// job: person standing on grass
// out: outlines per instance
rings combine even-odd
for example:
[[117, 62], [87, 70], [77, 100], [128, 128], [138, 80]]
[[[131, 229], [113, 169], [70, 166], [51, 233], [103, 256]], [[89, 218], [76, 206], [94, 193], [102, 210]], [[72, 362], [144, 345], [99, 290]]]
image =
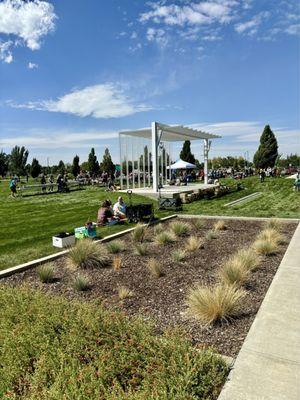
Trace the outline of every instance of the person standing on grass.
[[62, 176], [60, 173], [57, 178], [58, 192], [61, 193], [62, 191], [63, 185], [63, 181]]
[[42, 192], [45, 193], [46, 191], [46, 179], [44, 174], [42, 174], [41, 178]]
[[53, 183], [54, 185], [54, 179], [52, 174], [51, 174], [48, 179], [49, 185], [49, 192], [53, 192], [54, 187]]
[[9, 185], [11, 193], [11, 194], [12, 197], [16, 197], [16, 190], [17, 188], [16, 183], [16, 179], [14, 178], [13, 177], [10, 181]]

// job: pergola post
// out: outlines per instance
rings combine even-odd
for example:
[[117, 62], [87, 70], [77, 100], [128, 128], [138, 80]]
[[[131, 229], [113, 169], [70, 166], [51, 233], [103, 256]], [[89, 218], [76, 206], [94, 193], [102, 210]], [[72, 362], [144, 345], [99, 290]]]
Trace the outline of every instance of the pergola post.
[[157, 193], [158, 191], [158, 129], [157, 124], [156, 122], [152, 122], [151, 126], [152, 134], [152, 169], [153, 187], [153, 191]]
[[208, 139], [204, 139], [204, 183], [207, 184], [208, 184], [208, 145], [209, 147]]

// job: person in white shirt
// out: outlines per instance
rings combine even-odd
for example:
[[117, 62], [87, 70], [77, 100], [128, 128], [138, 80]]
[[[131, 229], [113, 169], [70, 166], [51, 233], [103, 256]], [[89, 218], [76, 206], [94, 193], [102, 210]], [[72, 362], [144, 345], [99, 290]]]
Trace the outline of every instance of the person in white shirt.
[[118, 201], [114, 204], [113, 209], [115, 217], [117, 217], [121, 219], [125, 219], [126, 217], [126, 205], [124, 202], [122, 196], [118, 197]]

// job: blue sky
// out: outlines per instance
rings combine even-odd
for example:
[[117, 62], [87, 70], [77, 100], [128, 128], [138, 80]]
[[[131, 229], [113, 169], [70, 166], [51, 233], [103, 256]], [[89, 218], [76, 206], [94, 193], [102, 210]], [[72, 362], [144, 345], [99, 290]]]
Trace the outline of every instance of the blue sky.
[[[265, 124], [270, 124], [278, 139], [280, 153], [300, 152], [299, 93], [299, 66], [300, 10], [298, 0], [220, 0], [198, 1], [170, 0], [149, 2], [130, 0], [50, 0], [46, 1], [0, 0], [0, 148], [7, 152], [16, 144], [26, 146], [30, 151], [30, 158], [37, 157], [44, 165], [48, 156], [51, 164], [61, 160], [71, 162], [76, 153], [84, 162], [92, 145], [101, 159], [105, 147], [109, 147], [115, 161], [118, 161], [117, 131], [124, 129], [148, 127], [153, 120], [165, 123], [191, 125], [223, 136], [213, 143], [211, 156], [242, 155], [247, 151], [252, 156], [258, 145], [259, 137]], [[196, 157], [202, 159], [202, 144], [198, 143], [192, 146]]]

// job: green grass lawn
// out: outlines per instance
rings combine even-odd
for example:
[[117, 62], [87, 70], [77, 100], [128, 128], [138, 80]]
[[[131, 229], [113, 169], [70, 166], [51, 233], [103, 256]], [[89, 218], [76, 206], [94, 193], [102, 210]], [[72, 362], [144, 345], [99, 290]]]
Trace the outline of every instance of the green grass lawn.
[[[52, 236], [63, 231], [73, 231], [75, 227], [83, 226], [87, 220], [91, 219], [95, 221], [97, 216], [97, 212], [101, 203], [104, 199], [109, 198], [113, 203], [117, 199], [118, 193], [106, 193], [103, 188], [89, 187], [83, 190], [75, 191], [68, 193], [11, 198], [9, 194], [8, 182], [3, 180], [0, 184], [0, 219], [1, 223], [0, 238], [0, 269], [3, 269], [47, 255], [60, 250], [52, 247]], [[101, 237], [129, 228], [130, 224], [125, 224], [98, 228], [97, 233]], [[138, 203], [153, 202], [155, 201], [139, 196], [133, 196], [133, 203]], [[128, 203], [128, 198], [126, 193], [123, 198]], [[160, 217], [167, 213], [159, 213]]]
[[[235, 192], [219, 198], [211, 200], [204, 200], [184, 205], [183, 213], [196, 214], [219, 215], [224, 215], [258, 217], [296, 218], [300, 218], [300, 192], [293, 191], [293, 179], [277, 178], [266, 178], [265, 182], [261, 184], [258, 177], [251, 177], [240, 181], [245, 189], [239, 192]], [[225, 204], [255, 192], [262, 192], [261, 196], [248, 202], [242, 203], [229, 207], [224, 207]], [[231, 179], [224, 179], [220, 181], [229, 185], [236, 185], [236, 182]]]
[[[118, 198], [118, 193], [107, 193], [102, 188], [88, 187], [84, 190], [69, 193], [11, 198], [9, 194], [8, 181], [1, 181], [0, 186], [0, 219], [1, 223], [0, 238], [0, 269], [7, 268], [51, 253], [57, 250], [52, 245], [52, 236], [62, 231], [71, 231], [76, 227], [82, 226], [89, 219], [95, 220], [100, 203], [106, 198], [110, 198], [113, 203]], [[240, 181], [245, 186], [245, 190], [233, 193], [217, 199], [197, 201], [183, 206], [183, 213], [196, 214], [250, 216], [300, 218], [300, 193], [292, 190], [293, 180], [281, 178], [271, 179], [266, 179], [265, 183], [260, 184], [257, 176]], [[264, 193], [260, 197], [249, 202], [231, 207], [223, 207], [229, 202], [257, 191]], [[99, 228], [98, 233], [101, 237], [129, 227], [129, 225]], [[133, 203], [151, 201], [156, 205], [156, 201], [140, 196], [133, 196]], [[163, 216], [168, 214], [167, 212], [159, 213], [155, 210], [156, 216]], [[223, 182], [235, 185], [232, 180], [227, 179]], [[128, 203], [127, 195], [125, 194], [124, 199]]]

